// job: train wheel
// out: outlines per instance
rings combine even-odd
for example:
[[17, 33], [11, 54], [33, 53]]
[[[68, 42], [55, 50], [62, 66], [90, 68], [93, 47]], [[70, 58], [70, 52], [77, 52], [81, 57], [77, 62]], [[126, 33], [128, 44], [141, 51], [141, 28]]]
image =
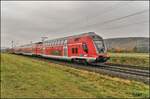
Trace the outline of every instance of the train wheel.
[[88, 62], [86, 60], [82, 60], [82, 62], [84, 65], [88, 65]]
[[72, 59], [71, 61], [72, 63], [76, 63], [75, 59]]

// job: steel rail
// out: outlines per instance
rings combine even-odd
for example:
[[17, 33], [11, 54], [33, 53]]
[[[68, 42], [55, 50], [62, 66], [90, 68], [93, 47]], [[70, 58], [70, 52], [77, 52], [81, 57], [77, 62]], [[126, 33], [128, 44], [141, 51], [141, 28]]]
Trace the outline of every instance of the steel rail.
[[[107, 69], [111, 69], [116, 71], [117, 70], [121, 72], [123, 72], [137, 75], [144, 76], [149, 76], [149, 71], [148, 70], [144, 70], [132, 68], [125, 67], [120, 65], [119, 66], [115, 66], [107, 65], [106, 66], [105, 64], [101, 66], [107, 68]], [[98, 65], [100, 66], [102, 65], [100, 65]]]

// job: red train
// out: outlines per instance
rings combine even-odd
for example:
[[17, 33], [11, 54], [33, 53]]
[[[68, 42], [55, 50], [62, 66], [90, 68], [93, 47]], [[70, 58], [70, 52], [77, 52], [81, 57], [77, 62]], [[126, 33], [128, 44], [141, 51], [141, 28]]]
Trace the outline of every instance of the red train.
[[39, 55], [43, 57], [47, 57], [56, 59], [60, 59], [69, 60], [73, 62], [80, 62], [93, 63], [102, 62], [100, 63], [106, 62], [109, 58], [109, 57], [106, 52], [107, 52], [105, 44], [102, 37], [99, 36], [93, 32], [88, 32], [90, 33], [86, 33], [79, 35], [71, 36], [57, 39], [51, 40], [47, 40], [43, 42], [41, 42], [20, 46], [13, 48], [13, 52], [17, 54], [34, 55]]

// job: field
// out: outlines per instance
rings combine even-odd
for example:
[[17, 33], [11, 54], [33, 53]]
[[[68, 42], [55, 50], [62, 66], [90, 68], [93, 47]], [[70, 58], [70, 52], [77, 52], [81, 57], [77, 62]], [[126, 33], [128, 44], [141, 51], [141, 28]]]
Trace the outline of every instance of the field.
[[40, 61], [22, 56], [15, 55], [9, 54], [1, 54], [1, 98], [47, 98], [51, 97], [56, 98], [64, 97], [62, 98], [72, 97], [76, 98], [83, 97], [87, 97], [92, 98], [96, 97], [107, 98], [109, 97], [126, 98], [136, 97], [141, 98], [149, 98], [149, 86], [143, 83], [134, 81], [126, 80], [114, 77], [110, 77], [105, 75], [101, 75], [96, 73], [76, 69], [56, 64], [50, 62]]
[[111, 57], [109, 61], [108, 62], [120, 64], [125, 64], [138, 66], [143, 67], [149, 68], [149, 53], [109, 53], [110, 57]]

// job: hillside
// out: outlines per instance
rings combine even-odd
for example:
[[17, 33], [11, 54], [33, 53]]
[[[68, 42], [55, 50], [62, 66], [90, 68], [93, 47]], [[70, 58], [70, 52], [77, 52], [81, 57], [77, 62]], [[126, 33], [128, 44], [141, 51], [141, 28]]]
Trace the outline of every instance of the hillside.
[[149, 86], [144, 84], [143, 83], [134, 81], [126, 80], [114, 77], [110, 77], [105, 75], [101, 75], [96, 73], [90, 72], [83, 70], [76, 69], [69, 67], [56, 64], [49, 62], [45, 62], [45, 61], [28, 58], [23, 56], [8, 54], [2, 54], [1, 61], [1, 98], [53, 98], [67, 98], [72, 97], [77, 98], [82, 97], [95, 98], [93, 97], [109, 98], [107, 97], [116, 98], [128, 98], [139, 97], [148, 98], [149, 96]]
[[105, 42], [108, 49], [109, 50], [117, 49], [131, 51], [129, 50], [133, 50], [139, 52], [148, 52], [149, 50], [149, 38], [141, 37], [129, 37], [127, 38], [115, 38], [105, 39]]

